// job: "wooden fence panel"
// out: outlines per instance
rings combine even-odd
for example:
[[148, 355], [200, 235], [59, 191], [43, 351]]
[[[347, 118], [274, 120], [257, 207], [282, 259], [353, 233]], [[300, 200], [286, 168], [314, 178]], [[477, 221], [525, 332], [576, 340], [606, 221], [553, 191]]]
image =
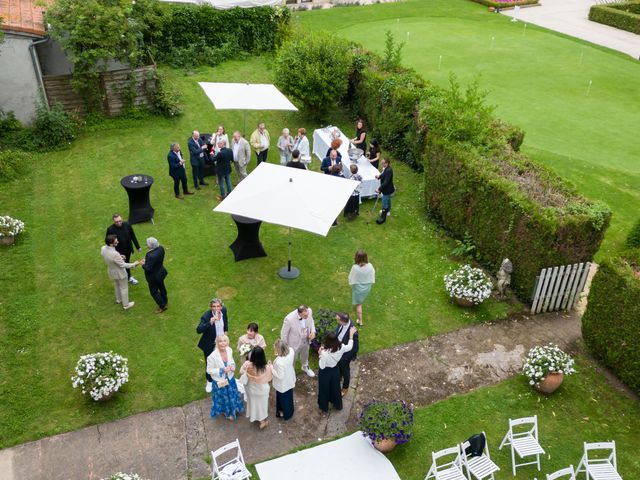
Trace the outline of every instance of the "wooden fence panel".
[[553, 311], [573, 309], [579, 297], [585, 286], [591, 264], [587, 263], [583, 263], [543, 269], [537, 279], [531, 309], [533, 314]]

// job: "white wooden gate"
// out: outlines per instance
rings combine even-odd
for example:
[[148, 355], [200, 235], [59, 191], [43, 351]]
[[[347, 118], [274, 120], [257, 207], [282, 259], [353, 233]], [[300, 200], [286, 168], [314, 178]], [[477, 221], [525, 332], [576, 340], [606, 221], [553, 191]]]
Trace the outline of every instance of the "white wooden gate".
[[561, 310], [568, 310], [573, 309], [580, 297], [580, 293], [583, 291], [591, 266], [590, 262], [576, 264], [542, 269], [536, 281], [531, 309], [532, 314]]

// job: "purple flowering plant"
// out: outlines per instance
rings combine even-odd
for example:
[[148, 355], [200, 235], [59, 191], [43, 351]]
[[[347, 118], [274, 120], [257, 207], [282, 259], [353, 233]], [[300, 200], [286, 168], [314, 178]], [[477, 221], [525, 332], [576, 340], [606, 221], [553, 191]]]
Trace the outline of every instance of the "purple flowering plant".
[[414, 421], [413, 406], [407, 404], [403, 401], [379, 401], [375, 400], [364, 406], [359, 418], [360, 429], [365, 437], [367, 437], [373, 442], [388, 439], [394, 439], [397, 444], [403, 444], [409, 441], [412, 435]]

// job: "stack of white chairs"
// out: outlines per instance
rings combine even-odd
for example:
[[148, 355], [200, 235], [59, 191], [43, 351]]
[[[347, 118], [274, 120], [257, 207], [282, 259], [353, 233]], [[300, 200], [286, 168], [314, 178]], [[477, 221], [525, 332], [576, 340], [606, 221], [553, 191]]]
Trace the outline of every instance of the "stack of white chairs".
[[[617, 470], [616, 450], [615, 441], [610, 442], [588, 443], [584, 442], [584, 453], [575, 473], [585, 472], [585, 476], [586, 480], [623, 480]], [[599, 451], [598, 457], [593, 451]]]
[[491, 480], [495, 480], [494, 473], [500, 469], [491, 459], [488, 444], [484, 430], [481, 435], [484, 437], [484, 448], [482, 454], [474, 456], [472, 453], [466, 453], [470, 445], [469, 441], [460, 444], [460, 453], [461, 463], [467, 473], [468, 480], [472, 480], [472, 476], [478, 480], [482, 480], [486, 478], [491, 478]]
[[574, 469], [572, 465], [568, 467], [546, 475], [546, 480], [556, 480], [560, 479], [565, 480], [576, 480]]
[[[211, 452], [213, 465], [212, 480], [243, 480], [252, 477], [246, 466], [238, 439], [216, 450]], [[229, 453], [236, 448], [235, 456], [223, 461], [220, 457], [229, 458]]]
[[[461, 462], [459, 445], [451, 448], [444, 449], [437, 452], [432, 452], [432, 464], [424, 480], [467, 480], [464, 475], [461, 469]], [[448, 457], [448, 459], [444, 459], [443, 457]]]
[[[516, 468], [522, 466], [535, 464], [540, 472], [540, 455], [546, 453], [540, 445], [538, 438], [538, 433], [537, 416], [514, 419], [509, 419], [509, 428], [499, 447], [500, 451], [505, 446], [509, 445], [511, 448], [512, 466], [512, 470], [514, 477], [516, 474]], [[535, 460], [522, 463], [516, 463], [516, 453], [520, 459], [535, 456]], [[528, 427], [525, 431], [522, 429]]]

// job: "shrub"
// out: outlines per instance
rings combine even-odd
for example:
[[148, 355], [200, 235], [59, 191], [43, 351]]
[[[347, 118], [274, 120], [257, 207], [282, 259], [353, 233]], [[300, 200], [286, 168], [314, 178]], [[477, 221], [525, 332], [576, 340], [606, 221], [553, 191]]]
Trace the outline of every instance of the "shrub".
[[444, 276], [445, 288], [451, 298], [458, 299], [463, 299], [477, 305], [490, 297], [493, 285], [490, 278], [486, 275], [482, 269], [474, 268], [469, 265], [463, 265], [451, 273]]
[[545, 346], [537, 346], [530, 349], [523, 365], [522, 374], [528, 378], [530, 385], [538, 385], [548, 373], [562, 373], [566, 375], [571, 375], [576, 372], [574, 368], [574, 360], [566, 353], [560, 349], [557, 345], [551, 343]]
[[180, 102], [180, 94], [173, 86], [169, 84], [165, 76], [156, 73], [156, 88], [151, 97], [151, 103], [150, 108], [152, 113], [169, 117], [182, 115], [183, 111]]
[[625, 383], [636, 392], [640, 394], [640, 337], [638, 333], [640, 327], [640, 270], [636, 264], [635, 270], [624, 258], [615, 258], [601, 263], [591, 285], [586, 312], [582, 319], [582, 334], [588, 348]]
[[327, 33], [296, 32], [294, 36], [279, 49], [275, 59], [275, 82], [285, 93], [290, 95], [299, 101], [307, 112], [319, 118], [325, 113], [338, 105], [346, 96], [349, 84], [349, 76], [352, 70], [353, 56], [349, 42]]
[[325, 335], [329, 332], [335, 330], [336, 326], [336, 312], [329, 309], [320, 308], [317, 312], [314, 312], [314, 321], [316, 332], [315, 339], [311, 342], [311, 346], [314, 350], [318, 350]]
[[626, 246], [633, 249], [640, 248], [640, 218], [634, 225], [631, 230], [626, 240]]
[[9, 216], [0, 216], [0, 238], [5, 237], [15, 237], [23, 232], [25, 228], [25, 224], [21, 220], [13, 218]]
[[402, 401], [384, 402], [375, 400], [364, 406], [359, 418], [360, 429], [364, 437], [368, 437], [373, 442], [387, 439], [391, 439], [395, 440], [397, 444], [403, 444], [408, 442], [411, 438], [413, 430], [414, 417], [413, 412], [413, 407]]
[[606, 206], [589, 202], [567, 187], [556, 175], [511, 150], [507, 145], [484, 156], [475, 148], [463, 143], [453, 143], [431, 138], [424, 160], [426, 205], [431, 215], [455, 236], [460, 239], [468, 232], [477, 248], [478, 255], [484, 265], [496, 270], [503, 258], [508, 257], [513, 263], [512, 286], [521, 298], [530, 300], [536, 276], [542, 268], [590, 260], [599, 247], [610, 218], [610, 212]]
[[505, 8], [515, 6], [530, 5], [539, 3], [539, 0], [471, 0], [473, 1], [489, 7], [500, 8]]
[[44, 149], [54, 149], [60, 147], [68, 146], [77, 135], [78, 127], [77, 121], [64, 111], [60, 103], [48, 108], [42, 99], [36, 107], [36, 116], [33, 125], [36, 147]]
[[611, 26], [620, 29], [640, 34], [640, 2], [635, 2], [601, 5], [594, 5], [590, 8], [589, 15], [589, 20]]
[[107, 399], [121, 388], [129, 380], [128, 367], [128, 359], [110, 351], [84, 355], [80, 357], [75, 368], [75, 375], [71, 378], [72, 382], [73, 388], [80, 388], [83, 394], [89, 394], [93, 400], [97, 401]]
[[31, 164], [35, 161], [34, 155], [28, 152], [17, 150], [2, 150], [0, 153], [0, 182], [16, 179], [22, 174], [26, 172]]

